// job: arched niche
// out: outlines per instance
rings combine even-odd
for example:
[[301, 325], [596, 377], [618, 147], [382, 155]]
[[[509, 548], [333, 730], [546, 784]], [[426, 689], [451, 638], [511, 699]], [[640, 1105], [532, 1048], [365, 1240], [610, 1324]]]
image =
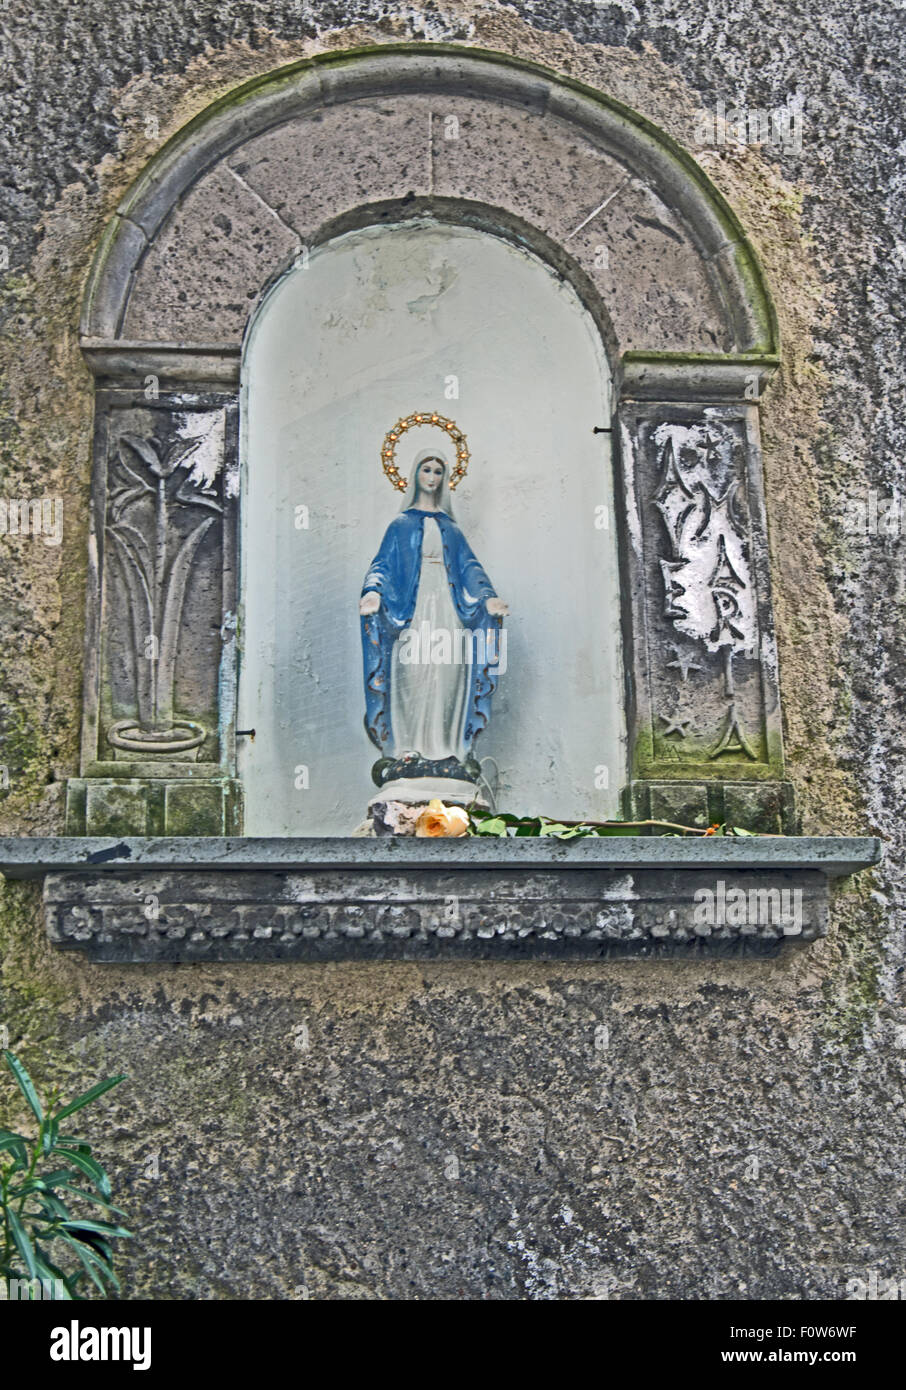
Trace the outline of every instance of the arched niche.
[[[593, 433], [609, 417], [610, 372], [597, 326], [570, 284], [522, 247], [475, 229], [420, 218], [365, 227], [324, 243], [271, 290], [250, 328], [244, 352], [240, 723], [257, 734], [241, 743], [238, 769], [244, 792], [247, 834], [349, 834], [362, 820], [368, 799], [377, 795], [368, 772], [377, 755], [363, 731], [364, 702], [358, 600], [363, 577], [402, 499], [383, 474], [380, 453], [386, 431], [413, 410], [436, 410], [467, 428], [471, 459], [454, 495], [456, 520], [510, 607], [490, 725], [475, 747], [499, 802], [603, 819], [619, 813], [619, 793], [625, 782], [625, 718], [612, 462], [607, 436]], [[409, 430], [398, 445], [398, 467], [409, 477], [416, 453], [427, 446], [454, 451], [434, 426]]]
[[202, 113], [162, 149], [123, 200], [99, 248], [85, 296], [81, 345], [97, 380], [96, 453], [81, 777], [69, 783], [69, 826], [94, 833], [226, 833], [242, 828], [242, 785], [237, 769], [236, 725], [242, 341], [269, 293], [328, 244], [367, 226], [423, 221], [480, 232], [541, 259], [580, 300], [611, 363], [614, 395], [595, 442], [613, 441], [614, 540], [618, 556], [626, 744], [623, 807], [637, 816], [778, 826], [787, 817], [759, 449], [758, 401], [777, 359], [776, 320], [756, 259], [734, 214], [690, 156], [649, 122], [603, 95], [531, 64], [476, 50], [415, 44], [324, 55], [249, 83]]

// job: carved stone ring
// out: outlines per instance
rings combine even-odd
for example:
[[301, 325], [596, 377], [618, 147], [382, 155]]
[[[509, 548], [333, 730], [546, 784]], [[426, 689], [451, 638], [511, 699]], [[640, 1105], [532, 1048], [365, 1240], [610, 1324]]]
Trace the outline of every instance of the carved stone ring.
[[396, 447], [399, 440], [410, 428], [421, 426], [434, 426], [446, 432], [456, 447], [457, 462], [451, 472], [449, 487], [453, 491], [466, 473], [470, 455], [465, 436], [453, 421], [433, 412], [422, 411], [399, 419], [384, 438], [381, 453], [383, 471], [394, 487], [405, 492], [409, 480], [401, 476], [396, 465]]
[[160, 731], [150, 731], [142, 729], [138, 720], [132, 718], [117, 721], [107, 733], [108, 740], [116, 749], [147, 754], [158, 753], [183, 753], [201, 745], [206, 736], [205, 727], [193, 720], [177, 718], [171, 727]]

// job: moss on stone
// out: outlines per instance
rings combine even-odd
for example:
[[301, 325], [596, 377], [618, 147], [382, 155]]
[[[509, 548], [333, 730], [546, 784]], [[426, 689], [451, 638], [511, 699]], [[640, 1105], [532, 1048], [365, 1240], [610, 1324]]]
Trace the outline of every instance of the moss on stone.
[[852, 1052], [861, 1050], [876, 1021], [882, 996], [881, 979], [884, 962], [884, 912], [871, 889], [875, 874], [864, 874], [848, 883], [845, 892], [837, 891], [833, 898], [835, 927], [833, 939], [834, 964], [822, 983], [823, 1008], [822, 1035], [828, 1047]]
[[[20, 1057], [40, 1089], [63, 1085], [80, 1074], [69, 1048], [60, 1038], [59, 1013], [68, 993], [55, 960], [51, 956], [43, 928], [40, 883], [2, 881], [0, 888], [0, 1021], [10, 1048]], [[21, 1108], [21, 1099], [6, 1069], [0, 1070], [0, 1116], [18, 1114]]]

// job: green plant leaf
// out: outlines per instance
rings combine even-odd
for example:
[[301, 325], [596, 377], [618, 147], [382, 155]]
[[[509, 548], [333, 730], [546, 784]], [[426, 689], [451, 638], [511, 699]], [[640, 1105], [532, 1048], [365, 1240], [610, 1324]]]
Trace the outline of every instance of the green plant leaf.
[[72, 1295], [67, 1285], [66, 1277], [61, 1269], [52, 1262], [41, 1246], [35, 1241], [36, 1262], [40, 1278], [44, 1280], [48, 1279], [52, 1281], [53, 1295], [54, 1300], [61, 1301], [72, 1301]]
[[34, 1180], [42, 1183], [44, 1188], [50, 1189], [55, 1187], [64, 1182], [70, 1181], [78, 1177], [76, 1171], [70, 1168], [64, 1169], [57, 1169], [43, 1175]]
[[119, 1287], [112, 1264], [112, 1253], [109, 1247], [97, 1238], [92, 1242], [64, 1234], [60, 1238], [65, 1241], [83, 1257], [91, 1262], [104, 1276], [112, 1281], [117, 1288]]
[[19, 1088], [40, 1124], [44, 1121], [44, 1114], [33, 1083], [27, 1071], [12, 1051], [7, 1050], [3, 1053], [7, 1064]]
[[106, 1296], [106, 1290], [102, 1276], [106, 1276], [119, 1291], [119, 1285], [111, 1267], [91, 1248], [74, 1238], [63, 1235], [61, 1239], [73, 1250], [88, 1276], [102, 1294]]
[[90, 1178], [99, 1191], [106, 1197], [111, 1196], [111, 1187], [109, 1179], [105, 1171], [99, 1163], [87, 1154], [59, 1147], [55, 1148], [55, 1153], [68, 1158], [73, 1165]]
[[20, 1136], [4, 1131], [0, 1136], [0, 1151], [9, 1151], [14, 1160], [11, 1172], [15, 1172], [20, 1168], [28, 1168], [28, 1155], [25, 1141]]
[[82, 1200], [102, 1207], [107, 1211], [120, 1216], [125, 1214], [122, 1210], [112, 1204], [109, 1200], [90, 1193], [67, 1182], [58, 1184], [59, 1190], [66, 1193], [70, 1193]]
[[571, 825], [550, 821], [543, 821], [538, 832], [539, 836], [553, 836], [563, 839], [587, 836], [591, 834], [591, 827], [580, 825]]
[[76, 1236], [94, 1234], [102, 1236], [107, 1240], [117, 1238], [132, 1238], [132, 1233], [123, 1227], [106, 1222], [97, 1222], [85, 1219], [71, 1218], [62, 1224], [65, 1230]]
[[48, 1191], [41, 1194], [40, 1199], [45, 1216], [41, 1219], [52, 1221], [67, 1221], [71, 1219], [71, 1213], [64, 1203], [53, 1193]]
[[45, 1192], [45, 1184], [43, 1179], [39, 1177], [33, 1177], [24, 1181], [16, 1187], [15, 1192], [16, 1197], [24, 1197], [35, 1192]]
[[121, 1074], [98, 1083], [77, 1097], [66, 1106], [56, 1112], [54, 1117], [56, 1121], [62, 1120], [96, 1099], [126, 1079], [125, 1074]]
[[37, 1272], [34, 1253], [31, 1243], [15, 1209], [11, 1206], [6, 1206], [5, 1215], [16, 1246], [26, 1266], [30, 1277], [35, 1278]]
[[57, 1141], [59, 1125], [57, 1120], [53, 1117], [49, 1117], [46, 1122], [43, 1132], [42, 1139], [42, 1152], [45, 1157], [49, 1155]]
[[487, 835], [501, 837], [507, 836], [507, 827], [506, 823], [502, 817], [492, 817], [477, 823], [475, 833], [479, 835]]

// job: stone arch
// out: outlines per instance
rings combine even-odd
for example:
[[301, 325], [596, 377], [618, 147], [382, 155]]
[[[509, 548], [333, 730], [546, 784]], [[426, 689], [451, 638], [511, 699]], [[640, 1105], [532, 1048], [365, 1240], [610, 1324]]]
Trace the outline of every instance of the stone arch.
[[[92, 579], [89, 596], [82, 773], [69, 787], [70, 827], [96, 833], [228, 833], [241, 827], [241, 790], [236, 777], [236, 534], [240, 361], [247, 327], [271, 285], [322, 241], [369, 221], [418, 217], [475, 226], [527, 247], [570, 281], [598, 324], [615, 376], [613, 424], [630, 759], [624, 804], [637, 815], [778, 825], [790, 812], [782, 757], [758, 434], [758, 400], [778, 358], [776, 317], [756, 257], [733, 211], [689, 154], [648, 121], [605, 95], [530, 63], [486, 51], [435, 44], [410, 44], [320, 55], [249, 82], [204, 111], [165, 145], [122, 200], [98, 248], [83, 301], [82, 348], [98, 386]], [[153, 585], [121, 524], [127, 507], [133, 532], [170, 536], [161, 565], [169, 586]], [[167, 659], [149, 683], [141, 642]], [[168, 489], [166, 525], [148, 510]], [[696, 523], [693, 555], [682, 515]], [[705, 554], [700, 540], [725, 532]]]
[[[524, 61], [455, 46], [411, 44], [313, 57], [246, 84], [201, 113], [162, 148], [124, 197], [98, 250], [85, 296], [82, 331], [87, 347], [117, 341], [237, 346], [255, 302], [277, 271], [325, 226], [364, 204], [400, 199], [456, 198], [498, 209], [549, 236], [585, 273], [607, 306], [620, 352], [776, 353], [776, 318], [756, 259], [734, 213], [690, 155], [651, 123], [601, 93]], [[634, 291], [627, 295], [625, 274], [631, 264]]]

